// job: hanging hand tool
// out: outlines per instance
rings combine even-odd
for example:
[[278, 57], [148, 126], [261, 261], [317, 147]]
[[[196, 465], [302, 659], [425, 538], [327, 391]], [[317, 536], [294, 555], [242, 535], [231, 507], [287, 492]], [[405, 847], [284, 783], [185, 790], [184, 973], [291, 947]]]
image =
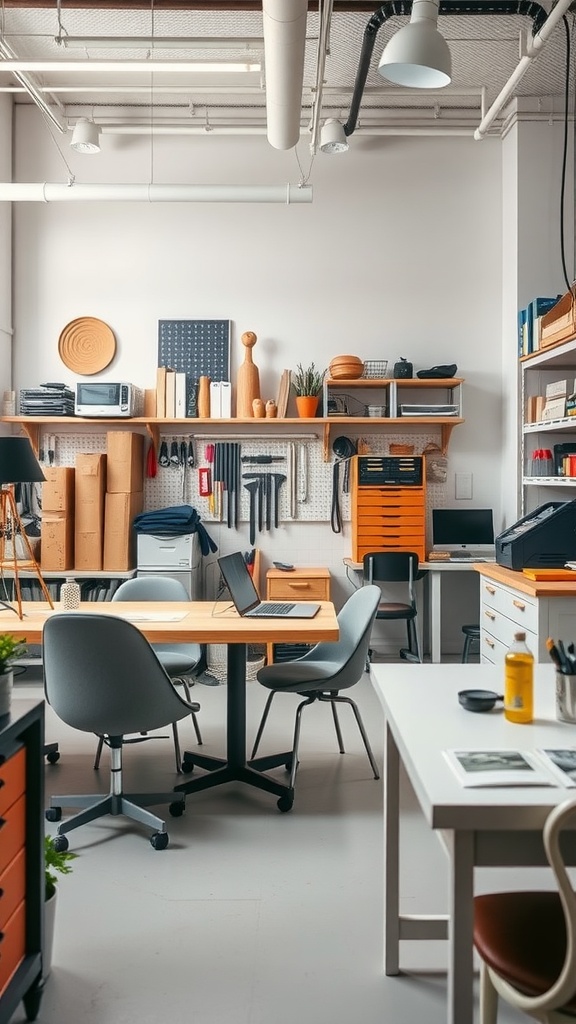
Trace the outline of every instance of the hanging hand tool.
[[183, 438], [180, 442], [179, 459], [182, 477], [182, 503], [185, 504], [186, 492], [186, 478], [187, 456], [187, 446], [185, 441]]
[[187, 457], [187, 463], [189, 468], [193, 468], [195, 466], [194, 445], [191, 437], [188, 442]]
[[171, 466], [178, 468], [179, 464], [179, 451], [178, 442], [174, 439], [172, 439], [170, 447], [170, 452], [169, 461]]
[[277, 529], [279, 525], [279, 494], [281, 486], [287, 479], [286, 475], [273, 473], [272, 475], [272, 479], [274, 490], [274, 525]]
[[53, 466], [55, 463], [55, 458], [56, 440], [55, 435], [50, 435], [48, 442], [48, 461], [50, 466]]
[[266, 474], [264, 482], [266, 509], [266, 530], [270, 531], [272, 524], [272, 478], [270, 474]]
[[215, 501], [213, 483], [213, 468], [215, 445], [211, 443], [206, 446], [205, 456], [209, 464], [208, 471], [208, 488], [207, 492], [209, 497], [209, 511], [213, 516], [215, 513]]
[[241, 462], [251, 464], [269, 464], [276, 462], [285, 461], [285, 456], [259, 455], [249, 455], [241, 457]]
[[170, 466], [170, 459], [169, 459], [167, 442], [163, 440], [160, 445], [158, 460], [159, 465], [164, 468]]
[[257, 501], [258, 499], [258, 530], [261, 532], [264, 526], [264, 505], [265, 483], [265, 478], [269, 475], [264, 473], [251, 473], [249, 474], [242, 474], [244, 479], [256, 480], [258, 484]]
[[254, 480], [244, 485], [245, 489], [249, 492], [250, 500], [249, 520], [250, 526], [250, 533], [249, 537], [251, 545], [255, 544], [256, 530], [256, 495], [259, 490], [259, 480]]
[[146, 466], [146, 474], [147, 478], [154, 478], [157, 474], [156, 454], [154, 442], [150, 441], [147, 453]]

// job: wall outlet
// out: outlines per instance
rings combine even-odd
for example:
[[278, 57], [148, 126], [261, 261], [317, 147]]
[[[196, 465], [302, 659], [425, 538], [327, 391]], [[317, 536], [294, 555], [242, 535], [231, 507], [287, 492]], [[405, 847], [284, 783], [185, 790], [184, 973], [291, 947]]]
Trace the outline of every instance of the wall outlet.
[[471, 473], [455, 473], [455, 499], [468, 500], [472, 499], [473, 493], [473, 481]]

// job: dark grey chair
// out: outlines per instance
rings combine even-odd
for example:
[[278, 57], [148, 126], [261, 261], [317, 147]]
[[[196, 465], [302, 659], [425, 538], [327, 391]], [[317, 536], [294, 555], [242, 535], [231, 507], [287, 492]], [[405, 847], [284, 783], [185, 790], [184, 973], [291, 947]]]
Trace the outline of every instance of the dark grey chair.
[[59, 851], [68, 849], [67, 832], [105, 815], [125, 815], [156, 830], [149, 840], [155, 849], [165, 849], [169, 842], [164, 821], [144, 808], [150, 805], [169, 803], [172, 816], [179, 816], [184, 810], [183, 794], [171, 792], [128, 795], [123, 792], [122, 751], [125, 734], [147, 732], [181, 720], [200, 708], [180, 697], [144, 635], [129, 621], [109, 615], [74, 613], [55, 615], [47, 620], [43, 631], [45, 695], [48, 702], [60, 719], [73, 728], [104, 736], [111, 752], [111, 775], [109, 795], [60, 795], [52, 797], [45, 817], [50, 821], [61, 821], [62, 805], [86, 808], [58, 827], [54, 845]]
[[[188, 593], [180, 581], [170, 577], [156, 576], [154, 577], [136, 577], [122, 583], [113, 594], [112, 601], [144, 601], [148, 602], [179, 601], [189, 601]], [[189, 678], [200, 661], [202, 653], [200, 645], [195, 643], [171, 644], [152, 644], [153, 649], [174, 685], [182, 686], [187, 702], [191, 701]], [[177, 724], [173, 722], [172, 729], [177, 773], [181, 772], [182, 759]], [[192, 710], [191, 717], [198, 745], [202, 745], [202, 739], [196, 713]], [[100, 736], [95, 757], [94, 768], [98, 769], [105, 740]]]
[[[264, 770], [284, 764], [290, 772], [289, 795], [280, 798], [277, 805], [281, 811], [291, 810], [293, 801], [293, 792], [297, 768], [302, 710], [317, 700], [330, 703], [340, 752], [345, 753], [336, 704], [346, 703], [352, 708], [370, 763], [375, 780], [379, 778], [378, 769], [358, 707], [351, 698], [340, 696], [340, 691], [354, 686], [361, 678], [364, 672], [370, 635], [381, 592], [377, 586], [366, 586], [355, 592], [347, 601], [338, 615], [340, 638], [336, 643], [320, 642], [302, 657], [293, 661], [272, 664], [261, 669], [257, 674], [258, 683], [271, 690], [256, 735], [250, 763], [251, 767]], [[292, 750], [286, 753], [255, 758], [273, 699], [277, 693], [296, 693], [305, 698], [297, 707]]]
[[410, 551], [402, 552], [375, 551], [365, 555], [363, 561], [363, 579], [366, 584], [407, 583], [407, 601], [394, 601], [384, 600], [381, 596], [375, 618], [384, 621], [406, 620], [408, 646], [400, 650], [400, 657], [408, 661], [420, 663], [422, 660], [420, 652], [416, 627], [416, 618], [418, 613], [416, 599], [415, 582], [424, 576], [426, 572], [419, 572], [418, 554]]

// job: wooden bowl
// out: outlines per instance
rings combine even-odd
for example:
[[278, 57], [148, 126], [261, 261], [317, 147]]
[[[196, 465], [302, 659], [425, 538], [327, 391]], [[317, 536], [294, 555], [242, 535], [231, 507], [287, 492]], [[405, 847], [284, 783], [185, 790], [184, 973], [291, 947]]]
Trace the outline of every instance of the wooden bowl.
[[361, 377], [364, 369], [364, 363], [359, 357], [352, 355], [341, 355], [333, 358], [329, 365], [329, 374], [332, 379], [356, 379]]

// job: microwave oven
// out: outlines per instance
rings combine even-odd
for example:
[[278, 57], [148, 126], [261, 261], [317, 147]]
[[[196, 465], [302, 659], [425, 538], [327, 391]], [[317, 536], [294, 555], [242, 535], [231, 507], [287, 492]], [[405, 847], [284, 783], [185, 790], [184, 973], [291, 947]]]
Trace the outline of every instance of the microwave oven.
[[142, 414], [142, 393], [140, 389], [131, 384], [124, 382], [83, 382], [76, 382], [75, 395], [75, 415], [88, 418], [94, 417], [111, 418], [129, 418]]

